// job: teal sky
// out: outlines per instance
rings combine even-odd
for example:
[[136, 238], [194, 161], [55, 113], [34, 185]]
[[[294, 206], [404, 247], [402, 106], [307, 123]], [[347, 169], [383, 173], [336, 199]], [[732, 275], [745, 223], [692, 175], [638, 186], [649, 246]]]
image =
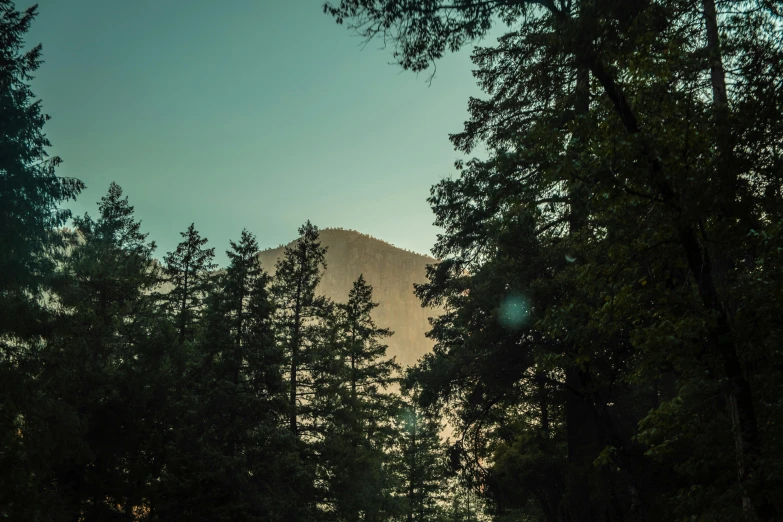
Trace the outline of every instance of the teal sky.
[[[321, 12], [321, 0], [134, 0], [39, 0], [39, 14], [28, 36], [28, 44], [43, 43], [44, 62], [32, 85], [51, 119], [45, 130], [53, 144], [51, 152], [64, 158], [59, 174], [81, 178], [89, 188], [70, 206], [77, 213], [97, 213], [96, 203], [114, 180], [123, 187], [150, 237], [158, 243], [158, 257], [175, 246], [180, 232], [192, 222], [217, 250], [222, 264], [229, 239], [236, 239], [244, 226], [256, 234], [262, 249], [293, 240], [298, 226], [308, 219], [321, 228], [340, 227], [358, 230], [405, 248], [426, 254], [434, 242], [436, 231], [427, 199], [431, 185], [453, 173], [453, 161], [458, 158], [447, 136], [462, 129], [469, 96], [480, 94], [472, 76], [468, 50], [442, 59], [431, 87], [426, 76], [401, 71], [377, 41], [362, 49], [360, 40]], [[17, 0], [20, 9], [29, 5]]]

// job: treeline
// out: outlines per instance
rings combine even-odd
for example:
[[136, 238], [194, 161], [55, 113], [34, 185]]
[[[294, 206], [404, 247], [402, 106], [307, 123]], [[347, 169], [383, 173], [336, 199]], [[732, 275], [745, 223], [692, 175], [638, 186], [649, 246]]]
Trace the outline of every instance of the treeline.
[[[6, 444], [3, 456], [3, 516], [15, 520], [405, 520], [432, 520], [442, 509], [445, 481], [439, 420], [423, 415], [409, 399], [388, 392], [399, 371], [381, 341], [392, 333], [372, 323], [372, 288], [359, 276], [346, 303], [334, 303], [314, 294], [324, 263], [317, 228], [308, 223], [300, 229], [300, 241], [286, 250], [272, 279], [261, 269], [255, 237], [245, 230], [227, 252], [229, 266], [216, 272], [214, 253], [192, 224], [182, 235], [183, 241], [159, 263], [152, 257], [155, 245], [148, 241], [119, 186], [113, 183], [99, 206], [99, 217], [76, 217], [50, 275], [51, 285], [42, 306], [50, 330], [36, 342], [6, 342], [3, 373], [14, 385], [4, 390]], [[164, 282], [171, 287], [167, 293], [158, 292]]]
[[246, 230], [229, 246], [227, 267], [217, 269], [213, 251], [193, 225], [182, 232], [182, 242], [160, 260], [120, 187], [113, 182], [99, 204], [97, 215], [72, 216], [60, 207], [85, 187], [77, 180], [56, 177], [58, 158], [46, 157], [45, 116], [29, 88], [30, 74], [40, 65], [40, 46], [24, 52], [23, 37], [35, 15], [35, 7], [19, 13], [10, 0], [0, 0], [0, 433], [0, 518], [16, 522], [197, 521], [415, 521], [475, 519], [477, 509], [462, 502], [463, 482], [446, 467], [441, 420], [417, 407], [415, 386], [400, 386], [400, 367], [387, 356], [384, 341], [393, 333], [374, 324], [372, 288], [359, 276], [344, 304], [315, 295], [325, 264], [318, 229], [308, 222], [299, 231], [299, 240], [285, 250], [272, 278], [260, 267], [256, 238]]
[[482, 146], [488, 157], [457, 163], [457, 175], [434, 186], [429, 199], [442, 232], [433, 252], [442, 262], [430, 268], [429, 282], [417, 288], [424, 303], [441, 303], [446, 310], [429, 333], [437, 346], [416, 369], [422, 407], [450, 409], [462, 442], [451, 448], [454, 464], [466, 468], [498, 519], [550, 521], [773, 521], [783, 516], [783, 348], [783, 277], [783, 4], [779, 1], [649, 0], [434, 0], [408, 3], [397, 0], [336, 0], [325, 3], [324, 11], [366, 39], [377, 38], [390, 46], [400, 67], [416, 72], [425, 71], [447, 52], [454, 51], [506, 25], [496, 45], [482, 44], [473, 51], [474, 74], [485, 95], [469, 101], [465, 129], [450, 137], [457, 150], [467, 154]]
[[319, 244], [318, 229], [309, 222], [299, 229], [300, 237], [277, 264], [274, 279], [261, 269], [256, 238], [245, 230], [227, 252], [229, 267], [217, 272], [213, 252], [192, 224], [182, 235], [182, 242], [159, 263], [152, 256], [156, 245], [148, 241], [119, 186], [113, 183], [99, 206], [99, 217], [76, 217], [51, 274], [52, 283], [41, 312], [47, 314], [50, 331], [37, 342], [7, 343], [4, 373], [13, 377], [14, 388], [5, 390], [16, 418], [9, 419], [3, 474], [3, 515], [15, 520], [463, 520], [449, 516], [442, 488], [447, 487], [439, 420], [421, 413], [409, 395], [392, 394], [388, 387], [398, 382], [399, 367], [387, 357], [383, 340], [393, 333], [372, 323], [372, 289], [360, 275], [344, 303], [335, 303], [314, 294], [324, 266], [325, 248]]
[[222, 271], [213, 263], [214, 251], [192, 225], [182, 233], [182, 242], [160, 262], [119, 186], [113, 183], [100, 203], [98, 216], [73, 217], [74, 231], [61, 232], [62, 243], [46, 255], [51, 263], [43, 295], [27, 304], [43, 317], [33, 318], [44, 331], [25, 336], [21, 329], [3, 332], [3, 443], [0, 515], [11, 520], [105, 521], [110, 520], [214, 521], [223, 520], [465, 520], [467, 510], [445, 490], [460, 487], [457, 475], [447, 473], [440, 420], [416, 407], [414, 388], [393, 394], [389, 388], [399, 382], [399, 366], [387, 356], [383, 340], [393, 333], [374, 324], [372, 290], [361, 275], [355, 282], [346, 303], [334, 303], [314, 293], [324, 266], [325, 248], [320, 245], [318, 229], [309, 222], [299, 229], [300, 239], [285, 251], [272, 278], [260, 268], [256, 238], [245, 229], [226, 253], [230, 264]]

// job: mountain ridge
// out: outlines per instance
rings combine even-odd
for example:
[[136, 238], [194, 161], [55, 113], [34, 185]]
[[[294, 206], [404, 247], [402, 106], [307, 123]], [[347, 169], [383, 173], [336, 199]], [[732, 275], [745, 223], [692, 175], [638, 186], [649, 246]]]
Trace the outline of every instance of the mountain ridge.
[[[379, 327], [390, 328], [395, 334], [386, 340], [389, 356], [395, 356], [402, 367], [414, 365], [421, 356], [432, 350], [433, 342], [425, 336], [430, 327], [429, 318], [440, 314], [442, 310], [435, 308], [423, 308], [414, 293], [414, 283], [426, 283], [426, 265], [438, 262], [435, 258], [397, 247], [390, 243], [358, 231], [333, 227], [319, 230], [321, 244], [328, 248], [325, 257], [327, 265], [316, 292], [338, 302], [345, 302], [354, 281], [362, 274], [373, 289], [373, 300], [379, 304], [372, 314], [374, 320]], [[273, 276], [275, 262], [282, 257], [285, 247], [296, 244], [296, 239], [287, 244], [260, 251], [258, 257], [263, 268]]]
[[[440, 261], [428, 254], [423, 254], [419, 252], [395, 245], [394, 244], [379, 238], [362, 232], [357, 230], [340, 227], [328, 227], [326, 228], [319, 229], [319, 234], [334, 232], [343, 232], [360, 236], [368, 239], [373, 240], [395, 249], [426, 258], [434, 262]], [[270, 250], [274, 250], [288, 246], [296, 242], [296, 239], [286, 244], [281, 244], [276, 247], [271, 247], [260, 250], [259, 254]]]

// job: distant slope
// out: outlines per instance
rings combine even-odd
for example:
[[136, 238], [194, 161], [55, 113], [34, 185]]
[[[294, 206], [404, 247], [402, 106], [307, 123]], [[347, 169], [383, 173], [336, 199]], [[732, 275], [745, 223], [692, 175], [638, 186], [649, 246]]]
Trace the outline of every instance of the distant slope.
[[[372, 317], [378, 326], [389, 328], [396, 333], [388, 340], [389, 356], [396, 356], [399, 363], [404, 366], [415, 364], [420, 357], [432, 349], [432, 342], [424, 336], [429, 329], [428, 317], [440, 314], [439, 310], [421, 307], [420, 303], [413, 293], [413, 284], [426, 282], [425, 265], [437, 262], [434, 258], [404, 250], [370, 236], [353, 231], [338, 229], [322, 229], [320, 233], [321, 243], [328, 248], [326, 256], [327, 267], [317, 292], [339, 302], [345, 302], [353, 283], [361, 273], [373, 288], [374, 301], [380, 303]], [[283, 246], [259, 252], [259, 258], [264, 269], [273, 274], [275, 262], [283, 253]]]

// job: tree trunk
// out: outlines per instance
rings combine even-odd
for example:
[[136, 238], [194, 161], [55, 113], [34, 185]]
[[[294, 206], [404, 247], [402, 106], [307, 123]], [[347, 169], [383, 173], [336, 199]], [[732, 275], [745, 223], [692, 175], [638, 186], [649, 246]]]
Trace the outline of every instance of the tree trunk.
[[[595, 520], [589, 493], [589, 472], [592, 466], [591, 452], [595, 447], [595, 428], [592, 421], [585, 394], [580, 395], [584, 387], [584, 381], [580, 369], [569, 367], [566, 371], [566, 427], [568, 470], [567, 485], [567, 510], [570, 520], [574, 522], [587, 522]], [[587, 215], [583, 196], [584, 188], [579, 180], [571, 180], [568, 186], [570, 210], [568, 218], [569, 233], [572, 237], [580, 233], [585, 228]], [[589, 114], [589, 69], [577, 63], [576, 70], [576, 82], [574, 94], [574, 111], [577, 118]], [[581, 136], [575, 135], [573, 145], [577, 154], [581, 151]], [[579, 350], [578, 345], [569, 347], [575, 356]]]
[[301, 283], [298, 283], [297, 289], [294, 318], [293, 330], [291, 342], [290, 395], [290, 428], [295, 438], [298, 436], [297, 419], [297, 377], [300, 336], [301, 308]]
[[181, 305], [180, 312], [180, 320], [179, 343], [180, 345], [184, 344], [185, 339], [186, 321], [187, 320], [186, 315], [187, 301], [186, 303], [188, 288], [188, 272], [189, 268], [186, 264], [185, 269], [185, 273], [183, 285], [183, 292]]
[[569, 522], [591, 522], [596, 520], [590, 497], [588, 473], [592, 468], [592, 463], [595, 457], [596, 441], [595, 443], [596, 432], [586, 395], [580, 393], [584, 385], [584, 380], [579, 369], [569, 367], [566, 371], [566, 427], [568, 470], [567, 483], [567, 510]]
[[412, 522], [415, 505], [415, 501], [414, 497], [415, 491], [415, 480], [417, 467], [416, 456], [418, 450], [416, 446], [417, 442], [417, 418], [415, 410], [412, 410], [413, 420], [413, 425], [411, 445], [412, 450], [411, 453], [411, 458], [409, 478], [409, 484], [408, 497], [409, 501], [408, 522]]
[[351, 427], [352, 433], [351, 437], [352, 441], [352, 446], [355, 450], [358, 445], [358, 441], [360, 437], [359, 430], [358, 412], [357, 411], [356, 367], [355, 340], [353, 345], [352, 343], [351, 364]]
[[722, 53], [720, 49], [719, 35], [715, 0], [703, 0], [702, 4], [703, 6], [708, 45], [710, 65], [710, 73], [713, 92], [713, 102], [716, 107], [721, 107], [727, 105], [727, 91], [725, 79], [725, 72], [722, 60]]

